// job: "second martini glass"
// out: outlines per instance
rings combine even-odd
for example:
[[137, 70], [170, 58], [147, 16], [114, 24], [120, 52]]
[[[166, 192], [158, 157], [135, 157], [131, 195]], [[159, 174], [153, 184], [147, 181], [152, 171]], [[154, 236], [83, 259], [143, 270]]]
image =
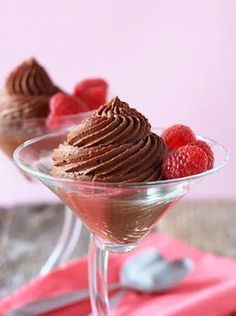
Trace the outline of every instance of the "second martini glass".
[[[107, 275], [108, 255], [109, 251], [114, 252], [128, 252], [135, 248], [139, 243], [148, 233], [165, 212], [188, 192], [193, 185], [207, 176], [221, 169], [226, 163], [228, 159], [228, 155], [225, 148], [215, 142], [203, 137], [198, 137], [211, 145], [215, 156], [215, 167], [203, 173], [179, 179], [141, 183], [126, 184], [88, 183], [75, 180], [70, 180], [51, 176], [50, 172], [52, 165], [52, 161], [51, 157], [53, 149], [57, 147], [65, 138], [65, 133], [56, 133], [28, 141], [17, 149], [14, 156], [16, 162], [24, 171], [37, 178], [42, 182], [62, 200], [83, 222], [91, 232], [91, 238], [89, 254], [89, 277], [90, 295], [92, 310], [94, 316], [105, 316], [110, 315], [107, 287]], [[159, 134], [160, 130], [155, 131]]]
[[[53, 129], [48, 127], [46, 118], [25, 118], [13, 119], [0, 122], [0, 149], [11, 159], [13, 158], [13, 154], [16, 148], [26, 141], [34, 137], [47, 134], [53, 131], [65, 130], [75, 124], [77, 124], [91, 115], [92, 111], [90, 112], [83, 112], [78, 114], [62, 116], [57, 119], [57, 126], [54, 126]], [[45, 275], [56, 265], [67, 261], [71, 256], [78, 242], [82, 225], [81, 221], [67, 208], [64, 209], [64, 219], [59, 238], [52, 252], [49, 257], [40, 269], [40, 275]], [[27, 175], [27, 180], [32, 180]]]

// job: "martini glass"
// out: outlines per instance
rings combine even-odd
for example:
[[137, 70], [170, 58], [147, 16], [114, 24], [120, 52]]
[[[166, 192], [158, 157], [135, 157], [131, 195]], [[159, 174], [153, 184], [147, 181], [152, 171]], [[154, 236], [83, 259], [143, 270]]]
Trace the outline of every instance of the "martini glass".
[[[171, 180], [159, 181], [144, 183], [131, 183], [127, 184], [121, 183], [112, 184], [108, 183], [94, 183], [62, 178], [57, 178], [50, 175], [50, 171], [52, 167], [52, 150], [57, 147], [65, 138], [65, 132], [61, 132], [33, 139], [21, 145], [14, 154], [14, 158], [19, 167], [32, 176], [37, 178], [43, 183], [52, 191], [78, 216], [91, 232], [91, 237], [89, 253], [89, 281], [91, 305], [94, 316], [105, 316], [110, 315], [107, 287], [107, 278], [108, 256], [108, 252], [127, 252], [137, 247], [141, 240], [147, 235], [163, 214], [185, 195], [191, 188], [196, 183], [221, 169], [226, 163], [228, 159], [228, 154], [224, 147], [213, 141], [204, 137], [197, 137], [210, 144], [214, 152], [215, 158], [215, 168], [193, 176]], [[158, 134], [161, 130], [155, 130]]]
[[[0, 121], [0, 149], [11, 159], [13, 158], [13, 154], [16, 148], [26, 141], [34, 137], [52, 132], [52, 131], [65, 130], [71, 126], [79, 123], [91, 115], [93, 111], [89, 112], [85, 112], [73, 115], [62, 116], [57, 119], [57, 126], [52, 129], [47, 126], [47, 120], [44, 118], [31, 118], [25, 119], [21, 118], [8, 120], [4, 121], [5, 120]], [[46, 275], [53, 267], [66, 261], [70, 258], [78, 242], [82, 226], [81, 221], [65, 206], [64, 213], [64, 218], [60, 234], [58, 240], [53, 249], [50, 255], [44, 263], [40, 270], [39, 275]], [[32, 178], [24, 173], [28, 181], [32, 180]]]

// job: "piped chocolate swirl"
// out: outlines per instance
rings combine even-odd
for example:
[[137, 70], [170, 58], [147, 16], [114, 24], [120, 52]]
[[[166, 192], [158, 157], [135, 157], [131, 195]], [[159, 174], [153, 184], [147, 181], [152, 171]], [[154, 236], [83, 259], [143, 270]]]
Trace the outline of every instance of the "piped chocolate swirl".
[[54, 84], [45, 70], [34, 58], [32, 58], [27, 60], [20, 65], [13, 71], [10, 74], [6, 80], [6, 89], [9, 95], [24, 95], [26, 96], [39, 95], [51, 96], [54, 92]]
[[5, 86], [1, 93], [0, 100], [0, 125], [14, 124], [13, 120], [18, 119], [47, 117], [49, 110], [49, 98], [61, 89], [55, 86], [45, 69], [33, 58], [32, 58], [25, 61], [9, 74], [6, 80]]
[[128, 104], [116, 97], [109, 103], [102, 106], [89, 118], [71, 130], [67, 137], [67, 140], [56, 149], [53, 154], [54, 166], [52, 172], [54, 176], [76, 179], [83, 181], [106, 182], [112, 183], [123, 182], [141, 182], [154, 181], [160, 179], [160, 169], [163, 159], [167, 153], [167, 148], [161, 137], [151, 132], [151, 127], [147, 119], [135, 109], [130, 108]]

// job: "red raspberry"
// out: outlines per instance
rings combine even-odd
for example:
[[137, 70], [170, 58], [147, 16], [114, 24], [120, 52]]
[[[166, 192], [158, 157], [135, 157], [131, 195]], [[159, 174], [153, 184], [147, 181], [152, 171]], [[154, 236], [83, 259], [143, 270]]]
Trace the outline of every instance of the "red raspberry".
[[169, 148], [169, 150], [172, 150], [188, 144], [190, 144], [196, 141], [195, 135], [191, 129], [184, 125], [178, 124], [172, 126], [168, 128], [162, 133], [162, 137], [165, 142]]
[[214, 154], [211, 148], [206, 142], [199, 140], [196, 141], [192, 144], [195, 145], [202, 149], [206, 154], [208, 158], [208, 163], [207, 168], [208, 170], [213, 168], [214, 162]]
[[206, 154], [202, 149], [195, 145], [185, 145], [185, 146], [175, 149], [167, 154], [163, 161], [162, 168], [162, 179], [172, 179], [184, 177], [196, 174], [203, 172], [207, 170], [208, 159]]
[[75, 88], [74, 95], [81, 100], [86, 103], [90, 110], [97, 109], [98, 107], [106, 102], [107, 96], [108, 85], [106, 81], [102, 79], [98, 78], [96, 79], [88, 79], [84, 80], [77, 84]]
[[52, 96], [50, 99], [49, 105], [50, 109], [50, 113], [48, 117], [47, 124], [50, 128], [55, 128], [59, 127], [60, 123], [61, 121], [62, 123], [61, 117], [68, 115], [76, 114], [82, 112], [88, 111], [89, 110], [86, 104], [82, 101], [73, 96], [59, 92]]

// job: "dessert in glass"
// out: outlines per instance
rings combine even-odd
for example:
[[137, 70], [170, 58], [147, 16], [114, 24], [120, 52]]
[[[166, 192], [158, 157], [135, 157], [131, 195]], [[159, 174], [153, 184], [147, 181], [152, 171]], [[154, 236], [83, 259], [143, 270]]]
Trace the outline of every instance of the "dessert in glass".
[[11, 158], [12, 158], [15, 148], [31, 137], [42, 134], [45, 128], [43, 120], [39, 121], [39, 124], [35, 124], [35, 120], [46, 118], [49, 112], [49, 100], [52, 95], [59, 91], [59, 90], [54, 84], [44, 69], [34, 58], [25, 61], [9, 74], [6, 80], [5, 85], [0, 94], [0, 126], [1, 130], [0, 137], [0, 148]]
[[[54, 124], [53, 129], [48, 123], [48, 115], [50, 114], [49, 103], [51, 97], [61, 91], [53, 82], [44, 68], [33, 58], [25, 61], [10, 73], [6, 80], [4, 88], [0, 91], [0, 149], [11, 159], [16, 148], [25, 141], [34, 137], [48, 133], [54, 130], [62, 130], [74, 124], [80, 122], [92, 114], [85, 108], [86, 112], [82, 112], [77, 114], [60, 116], [57, 120], [57, 125]], [[54, 266], [59, 263], [65, 262], [70, 257], [74, 250], [78, 241], [82, 224], [72, 212], [65, 208], [64, 215], [64, 220], [58, 241], [49, 257], [41, 268], [40, 275], [44, 275]], [[29, 181], [31, 177], [27, 177]]]
[[[109, 304], [107, 292], [107, 268], [109, 251], [114, 252], [125, 252], [130, 251], [136, 247], [168, 209], [184, 196], [194, 184], [222, 168], [227, 161], [228, 155], [224, 147], [204, 137], [197, 137], [212, 147], [215, 158], [215, 166], [209, 170], [207, 166], [208, 161], [207, 154], [195, 145], [190, 144], [188, 148], [181, 149], [182, 160], [178, 152], [172, 153], [162, 138], [157, 134], [162, 133], [162, 129], [152, 129], [147, 119], [141, 114], [116, 97], [110, 102], [100, 107], [92, 116], [76, 126], [65, 136], [65, 132], [55, 133], [28, 141], [17, 149], [14, 156], [16, 162], [24, 171], [37, 178], [51, 190], [78, 216], [91, 232], [91, 240], [89, 252], [89, 281], [92, 311], [94, 315], [104, 316], [110, 314]], [[176, 171], [173, 160], [174, 155], [181, 165], [185, 160], [184, 168], [188, 175], [175, 179], [168, 175]], [[199, 157], [198, 161], [192, 163], [188, 157]], [[176, 172], [183, 172], [178, 164]]]

